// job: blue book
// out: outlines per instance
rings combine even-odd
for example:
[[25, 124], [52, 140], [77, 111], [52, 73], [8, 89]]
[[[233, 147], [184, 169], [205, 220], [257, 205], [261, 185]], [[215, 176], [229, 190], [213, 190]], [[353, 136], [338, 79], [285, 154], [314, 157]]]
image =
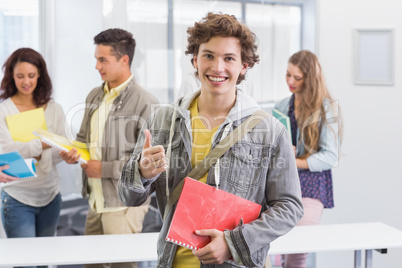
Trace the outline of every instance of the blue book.
[[32, 158], [25, 159], [23, 158], [22, 157], [18, 151], [13, 151], [13, 152], [2, 154], [0, 154], [0, 166], [7, 165], [9, 165], [9, 168], [2, 171], [4, 173], [11, 176], [21, 178], [26, 178], [37, 177], [36, 172], [35, 163], [37, 162], [36, 159]]
[[282, 113], [278, 110], [277, 109], [273, 109], [272, 111], [272, 115], [277, 119], [285, 126], [287, 130], [291, 141], [292, 141], [291, 126], [290, 122], [290, 118], [286, 115]]

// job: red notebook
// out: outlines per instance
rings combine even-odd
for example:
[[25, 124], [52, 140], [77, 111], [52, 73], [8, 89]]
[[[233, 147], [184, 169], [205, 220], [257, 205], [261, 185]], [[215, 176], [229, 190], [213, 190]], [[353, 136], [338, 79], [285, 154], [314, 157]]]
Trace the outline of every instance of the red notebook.
[[199, 236], [195, 234], [195, 230], [208, 229], [217, 229], [222, 231], [226, 229], [233, 230], [242, 218], [244, 223], [248, 223], [258, 218], [261, 210], [261, 205], [224, 191], [190, 178], [186, 176], [183, 187], [169, 230], [165, 240], [190, 249], [199, 249], [210, 243], [210, 237]]

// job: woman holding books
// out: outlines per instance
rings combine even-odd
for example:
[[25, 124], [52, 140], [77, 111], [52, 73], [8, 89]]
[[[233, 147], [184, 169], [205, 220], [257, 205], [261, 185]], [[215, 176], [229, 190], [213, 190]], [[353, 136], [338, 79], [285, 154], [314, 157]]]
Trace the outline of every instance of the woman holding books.
[[[331, 169], [338, 164], [338, 151], [342, 135], [342, 125], [338, 103], [332, 99], [325, 84], [320, 64], [316, 56], [311, 51], [303, 50], [296, 53], [290, 57], [286, 74], [286, 80], [292, 95], [277, 103], [274, 108], [289, 116], [291, 124], [292, 142], [295, 153], [302, 193], [302, 199], [304, 207], [304, 215], [297, 225], [312, 225], [319, 224], [324, 208], [330, 208], [334, 207]], [[306, 258], [308, 254], [293, 254], [283, 256], [283, 267], [296, 268], [306, 267]]]
[[[39, 161], [36, 166], [37, 177], [29, 178], [22, 178], [9, 182], [2, 180], [1, 201], [1, 215], [6, 235], [10, 238], [25, 237], [54, 236], [58, 221], [61, 203], [61, 197], [59, 189], [59, 175], [55, 166], [61, 159], [57, 151], [42, 143], [40, 139], [30, 138], [32, 130], [28, 130], [28, 126], [39, 120], [40, 117], [45, 118], [47, 130], [64, 136], [64, 114], [61, 106], [51, 99], [52, 85], [43, 57], [33, 49], [27, 48], [20, 48], [11, 54], [3, 66], [4, 76], [1, 82], [0, 101], [0, 153], [6, 153], [17, 150], [23, 158], [34, 158]], [[15, 129], [14, 125], [26, 127], [26, 132], [22, 134]]]

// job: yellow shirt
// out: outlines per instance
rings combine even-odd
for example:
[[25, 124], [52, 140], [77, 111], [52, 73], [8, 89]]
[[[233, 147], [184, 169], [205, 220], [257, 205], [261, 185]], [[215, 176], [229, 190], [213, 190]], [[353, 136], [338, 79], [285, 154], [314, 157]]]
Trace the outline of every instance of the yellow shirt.
[[[192, 125], [192, 133], [193, 139], [191, 164], [193, 168], [210, 152], [211, 148], [212, 141], [217, 130], [219, 126], [215, 128], [210, 130], [206, 128], [203, 122], [207, 123], [203, 118], [199, 116], [198, 111], [198, 96], [192, 103], [189, 108]], [[178, 246], [176, 254], [173, 263], [173, 268], [189, 268], [200, 267], [200, 263], [198, 260], [198, 258], [193, 255], [191, 250], [184, 247]], [[208, 172], [206, 172], [199, 181], [206, 183]]]
[[[106, 120], [107, 120], [110, 110], [112, 104], [113, 106], [113, 101], [118, 97], [122, 90], [126, 88], [133, 76], [130, 76], [127, 80], [115, 88], [109, 89], [108, 83], [105, 83], [104, 89], [105, 95], [97, 110], [93, 114], [91, 118], [90, 127], [90, 143], [96, 145], [89, 148], [90, 156], [91, 159], [102, 161], [102, 142]], [[125, 209], [125, 207], [107, 208], [104, 207], [104, 199], [101, 179], [97, 178], [89, 178], [88, 183], [90, 191], [89, 200], [89, 205], [92, 210], [96, 210], [98, 213], [109, 212], [113, 212]]]

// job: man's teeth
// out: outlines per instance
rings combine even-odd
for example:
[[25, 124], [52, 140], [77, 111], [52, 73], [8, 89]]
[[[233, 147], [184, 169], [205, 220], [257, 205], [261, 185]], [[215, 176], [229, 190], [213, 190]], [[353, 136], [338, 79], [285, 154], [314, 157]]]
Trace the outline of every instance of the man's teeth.
[[213, 77], [209, 76], [209, 79], [212, 81], [217, 82], [221, 82], [225, 80], [227, 78], [221, 77]]

